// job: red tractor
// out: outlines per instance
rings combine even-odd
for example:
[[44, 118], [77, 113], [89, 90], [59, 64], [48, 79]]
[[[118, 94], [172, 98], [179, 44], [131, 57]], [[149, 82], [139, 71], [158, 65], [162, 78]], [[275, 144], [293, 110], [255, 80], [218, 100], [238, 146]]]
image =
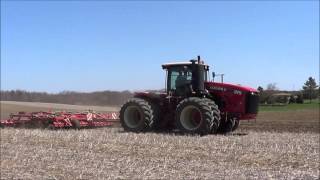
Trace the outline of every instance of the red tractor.
[[176, 129], [183, 133], [197, 134], [226, 133], [233, 131], [238, 128], [240, 120], [244, 120], [255, 119], [258, 111], [258, 107], [259, 97], [258, 93], [255, 89], [232, 84], [213, 82], [208, 81], [209, 66], [203, 63], [198, 55], [198, 60], [191, 60], [188, 62], [168, 63], [161, 66], [166, 72], [167, 76], [166, 81], [166, 92], [143, 92], [135, 93], [134, 97], [130, 99], [121, 107], [120, 114], [120, 122], [122, 126], [126, 131], [139, 132], [143, 132], [151, 130], [168, 130]]

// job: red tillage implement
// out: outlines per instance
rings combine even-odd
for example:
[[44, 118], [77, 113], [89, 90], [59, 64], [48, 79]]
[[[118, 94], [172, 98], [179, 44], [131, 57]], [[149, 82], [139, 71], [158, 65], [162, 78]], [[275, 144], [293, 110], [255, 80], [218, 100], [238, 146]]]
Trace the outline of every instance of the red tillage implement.
[[9, 118], [5, 120], [0, 120], [0, 125], [3, 127], [33, 127], [48, 128], [52, 129], [57, 128], [64, 128], [71, 127], [75, 128], [90, 127], [96, 127], [111, 126], [115, 122], [119, 122], [119, 113], [117, 112], [102, 113], [98, 113], [90, 111], [78, 113], [59, 111], [61, 112], [34, 112], [28, 113], [24, 112], [20, 112], [17, 114], [11, 114]]

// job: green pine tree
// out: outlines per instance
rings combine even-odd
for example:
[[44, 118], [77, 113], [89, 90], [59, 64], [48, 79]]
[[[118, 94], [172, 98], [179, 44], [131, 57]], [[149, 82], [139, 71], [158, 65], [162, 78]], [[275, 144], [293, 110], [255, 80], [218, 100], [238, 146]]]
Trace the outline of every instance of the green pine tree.
[[316, 93], [315, 92], [318, 86], [316, 83], [315, 79], [311, 77], [310, 76], [306, 82], [305, 81], [303, 88], [304, 94], [307, 98], [308, 96], [311, 104], [311, 100], [314, 98], [315, 98]]

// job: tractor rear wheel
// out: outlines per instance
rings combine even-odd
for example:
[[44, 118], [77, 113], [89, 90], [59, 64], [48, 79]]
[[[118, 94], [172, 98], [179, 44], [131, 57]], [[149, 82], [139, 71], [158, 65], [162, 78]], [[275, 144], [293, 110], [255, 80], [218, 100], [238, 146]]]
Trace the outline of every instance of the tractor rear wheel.
[[218, 109], [218, 105], [216, 105], [214, 101], [208, 98], [204, 98], [204, 102], [205, 100], [206, 102], [210, 107], [212, 111], [213, 119], [214, 117], [213, 121], [213, 125], [211, 129], [211, 133], [214, 134], [216, 133], [220, 124], [221, 117], [219, 107]]
[[120, 114], [120, 122], [125, 131], [139, 132], [143, 132], [148, 130], [153, 126], [154, 120], [154, 113], [150, 103], [143, 99], [137, 98], [131, 98], [121, 107]]
[[210, 133], [212, 129], [214, 123], [214, 119], [211, 108], [210, 107], [206, 101], [206, 100], [199, 98], [195, 97], [191, 97], [183, 100], [178, 104], [176, 112], [176, 121], [178, 129], [184, 133], [197, 134], [205, 135]]

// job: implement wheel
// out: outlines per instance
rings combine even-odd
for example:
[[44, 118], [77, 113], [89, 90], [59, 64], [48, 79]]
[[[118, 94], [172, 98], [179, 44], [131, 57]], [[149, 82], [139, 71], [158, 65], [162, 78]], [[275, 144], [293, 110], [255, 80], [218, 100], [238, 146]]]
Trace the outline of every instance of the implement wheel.
[[73, 119], [72, 121], [71, 119], [72, 128], [76, 129], [80, 129], [81, 128], [80, 121], [75, 119]]
[[212, 129], [214, 123], [214, 119], [211, 108], [210, 107], [207, 102], [203, 99], [195, 97], [191, 97], [183, 100], [178, 104], [176, 111], [176, 121], [178, 129], [184, 133], [197, 134], [205, 135], [210, 133]]
[[47, 125], [49, 126], [46, 127], [46, 129], [51, 130], [55, 130], [57, 128], [52, 124], [51, 123]]
[[137, 98], [131, 98], [121, 107], [120, 114], [120, 122], [125, 131], [138, 132], [143, 132], [148, 130], [153, 126], [154, 120], [154, 112], [150, 104], [150, 103], [143, 99]]

